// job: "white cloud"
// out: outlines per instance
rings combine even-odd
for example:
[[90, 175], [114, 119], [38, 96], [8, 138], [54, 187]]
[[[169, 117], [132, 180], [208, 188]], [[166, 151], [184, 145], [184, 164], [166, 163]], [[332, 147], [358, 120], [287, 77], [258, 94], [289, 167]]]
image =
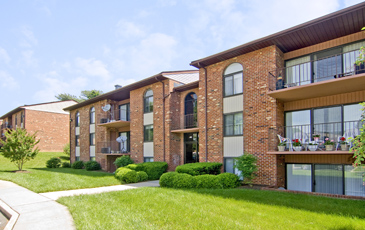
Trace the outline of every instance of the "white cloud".
[[20, 46], [24, 47], [29, 48], [38, 44], [38, 41], [34, 35], [34, 34], [30, 27], [28, 26], [23, 26], [20, 30], [20, 31], [23, 36], [23, 38], [20, 43]]
[[6, 63], [6, 64], [10, 64], [9, 63], [11, 59], [8, 54], [6, 50], [1, 47], [0, 48], [0, 61], [2, 61]]
[[33, 67], [33, 68], [38, 66], [38, 59], [33, 56], [34, 52], [33, 50], [26, 50], [22, 52], [22, 60], [25, 64], [25, 65], [29, 67]]
[[106, 66], [102, 61], [93, 59], [94, 58], [90, 59], [76, 58], [75, 63], [78, 68], [83, 72], [80, 73], [85, 74], [91, 76], [95, 76], [103, 78], [101, 79], [103, 80], [109, 80], [110, 78], [110, 74]]
[[0, 70], [0, 86], [5, 89], [9, 90], [13, 90], [19, 87], [18, 83], [17, 82], [11, 75], [4, 71]]
[[135, 23], [123, 20], [121, 20], [116, 24], [117, 29], [116, 31], [119, 36], [126, 39], [139, 37], [143, 37], [145, 34], [144, 29], [140, 26], [136, 25]]

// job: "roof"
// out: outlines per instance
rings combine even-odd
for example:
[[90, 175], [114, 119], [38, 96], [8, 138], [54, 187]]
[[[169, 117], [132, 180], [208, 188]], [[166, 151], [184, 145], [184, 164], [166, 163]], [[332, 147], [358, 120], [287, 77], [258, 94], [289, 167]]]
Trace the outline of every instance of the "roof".
[[244, 54], [270, 46], [275, 45], [284, 53], [299, 49], [316, 44], [341, 37], [355, 33], [360, 31], [365, 24], [365, 2], [363, 2], [358, 4], [304, 23], [259, 39], [250, 42], [222, 52], [197, 60], [191, 62], [190, 65], [200, 68], [210, 65]]
[[68, 100], [66, 101], [60, 101], [43, 103], [28, 105], [20, 106], [14, 109], [0, 117], [0, 119], [5, 119], [3, 118], [9, 117], [13, 114], [25, 109], [28, 110], [40, 111], [47, 112], [56, 113], [67, 114], [69, 113], [63, 110], [66, 106], [67, 107], [77, 104], [78, 103], [72, 100]]
[[91, 99], [82, 102], [63, 109], [69, 111], [91, 104], [103, 100], [108, 99], [118, 101], [124, 100], [130, 98], [130, 91], [152, 84], [162, 80], [169, 79], [185, 84], [196, 81], [196, 79], [199, 79], [199, 74], [198, 70], [185, 70], [181, 71], [167, 71], [159, 73], [150, 77], [114, 90], [103, 94]]

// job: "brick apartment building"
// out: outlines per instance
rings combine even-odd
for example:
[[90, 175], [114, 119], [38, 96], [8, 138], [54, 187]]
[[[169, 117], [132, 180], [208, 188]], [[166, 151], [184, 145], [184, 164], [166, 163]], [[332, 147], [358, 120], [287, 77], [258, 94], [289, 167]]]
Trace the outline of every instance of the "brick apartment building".
[[[365, 33], [359, 31], [365, 24], [365, 2], [356, 5], [214, 55], [191, 62], [200, 71], [186, 71], [164, 72], [130, 85], [115, 90], [79, 104], [66, 108], [71, 113], [71, 161], [80, 160], [86, 161], [91, 159], [100, 162], [104, 170], [111, 171], [115, 169], [112, 163], [119, 155], [128, 154], [137, 162], [148, 161], [167, 161], [171, 171], [178, 165], [191, 162], [222, 162], [226, 172], [233, 172], [233, 158], [246, 153], [258, 156], [259, 173], [255, 183], [286, 188], [292, 190], [361, 196], [365, 196], [365, 189], [363, 185], [363, 171], [352, 166], [353, 161], [351, 152], [339, 149], [339, 141], [341, 137], [349, 138], [357, 135], [362, 124], [359, 102], [365, 101], [365, 67], [354, 65], [361, 46], [365, 46]], [[324, 142], [327, 137], [335, 142], [334, 148], [331, 152], [325, 149]], [[292, 139], [302, 140], [302, 151], [293, 151]], [[288, 140], [284, 151], [278, 151], [279, 135]], [[316, 144], [317, 151], [308, 151], [309, 144]], [[120, 143], [115, 140], [121, 136], [127, 137], [125, 143], [119, 138]], [[320, 135], [318, 140], [313, 137], [314, 133]]]
[[38, 146], [41, 152], [62, 152], [65, 144], [69, 142], [69, 113], [62, 109], [78, 103], [74, 101], [56, 101], [58, 102], [53, 102], [38, 104], [20, 106], [0, 117], [2, 121], [0, 132], [1, 137], [5, 139], [5, 134], [9, 129], [24, 128], [31, 134], [37, 132], [37, 138], [40, 139]]

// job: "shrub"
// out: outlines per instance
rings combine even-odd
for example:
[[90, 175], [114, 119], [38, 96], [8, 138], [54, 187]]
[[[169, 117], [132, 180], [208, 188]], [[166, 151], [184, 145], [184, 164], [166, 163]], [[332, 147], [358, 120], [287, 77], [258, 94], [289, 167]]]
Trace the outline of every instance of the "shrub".
[[76, 169], [81, 169], [85, 166], [84, 165], [83, 161], [75, 161], [71, 166], [71, 168]]
[[67, 155], [68, 156], [70, 156], [70, 143], [68, 143], [64, 145], [63, 149], [63, 153]]
[[168, 165], [166, 162], [147, 162], [139, 164], [142, 168], [142, 170], [138, 170], [137, 168], [137, 171], [143, 171], [147, 173], [149, 181], [150, 180], [156, 180], [160, 179], [161, 175], [165, 172], [166, 172]]
[[137, 173], [139, 177], [139, 181], [147, 181], [148, 180], [148, 176], [146, 172], [142, 171], [137, 171]]
[[70, 168], [71, 166], [69, 162], [63, 162], [62, 164], [62, 168]]
[[245, 183], [248, 184], [252, 184], [252, 181], [256, 176], [255, 172], [258, 170], [257, 164], [256, 166], [257, 159], [258, 158], [253, 155], [248, 153], [245, 153], [245, 154], [239, 157], [235, 158], [235, 163], [234, 167], [240, 171], [240, 176], [242, 176]]
[[129, 155], [126, 155], [116, 158], [115, 162], [114, 160], [114, 164], [115, 164], [117, 168], [122, 167], [124, 167], [130, 164], [133, 164], [134, 163], [132, 159], [131, 159]]
[[173, 186], [173, 178], [179, 173], [175, 172], [166, 172], [168, 173], [164, 173], [160, 178], [159, 183], [161, 187], [165, 187], [172, 188]]
[[100, 164], [98, 162], [94, 161], [88, 161], [87, 163], [86, 161], [84, 165], [86, 170], [89, 171], [100, 170], [101, 168]]
[[141, 164], [130, 164], [124, 167], [128, 168], [132, 170], [139, 171], [143, 171], [143, 168]]
[[217, 176], [219, 179], [224, 189], [231, 188], [235, 188], [239, 186], [240, 184], [239, 177], [236, 175], [232, 173], [223, 173]]
[[116, 170], [115, 175], [116, 178], [123, 183], [134, 183], [139, 182], [140, 179], [139, 176], [136, 171], [132, 170], [128, 168], [122, 167], [121, 167]]
[[222, 168], [222, 163], [212, 162], [204, 162], [202, 163], [193, 163], [181, 165], [177, 167], [175, 171], [179, 173], [184, 173], [189, 174], [193, 176], [208, 174], [212, 174], [215, 175], [220, 174], [221, 166]]
[[196, 184], [196, 182], [195, 177], [192, 176], [188, 174], [182, 173], [177, 173], [177, 174], [173, 176], [173, 181], [172, 179], [173, 187], [174, 188], [195, 188]]
[[46, 162], [46, 167], [49, 168], [59, 168], [61, 165], [61, 160], [59, 158], [55, 157], [51, 158]]
[[198, 175], [200, 176], [195, 176], [196, 182], [196, 188], [200, 188], [215, 189], [223, 188], [223, 187], [219, 178], [215, 175]]

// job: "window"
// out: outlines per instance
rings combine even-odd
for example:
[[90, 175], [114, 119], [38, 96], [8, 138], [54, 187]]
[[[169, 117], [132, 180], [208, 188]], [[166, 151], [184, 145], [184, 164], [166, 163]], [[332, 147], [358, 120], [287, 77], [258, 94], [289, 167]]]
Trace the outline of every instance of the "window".
[[17, 116], [15, 116], [15, 125], [17, 128]]
[[130, 121], [130, 104], [123, 104], [125, 105], [120, 105], [119, 108], [119, 120], [126, 121]]
[[80, 127], [80, 114], [78, 111], [75, 116], [75, 127]]
[[243, 135], [243, 116], [242, 112], [240, 112], [238, 113], [224, 115], [224, 132], [225, 136]]
[[90, 124], [95, 124], [95, 107], [92, 107], [90, 110]]
[[90, 161], [95, 161], [95, 157], [90, 157]]
[[76, 135], [75, 140], [76, 146], [80, 146], [80, 139], [79, 135]]
[[90, 133], [89, 138], [90, 136], [90, 146], [95, 146], [95, 133]]
[[154, 162], [154, 161], [153, 157], [144, 157], [144, 162]]
[[152, 142], [153, 140], [153, 125], [148, 125], [144, 126], [144, 142]]
[[153, 91], [150, 89], [146, 91], [144, 97], [144, 113], [154, 112], [153, 111]]
[[130, 132], [128, 131], [126, 132], [120, 132], [119, 135], [121, 137], [125, 136], [124, 137], [126, 138], [124, 142], [122, 141], [120, 144], [120, 150], [122, 153], [129, 152], [130, 152]]
[[[235, 168], [234, 169], [235, 159], [231, 157], [225, 157], [224, 160], [224, 172], [232, 173], [238, 175], [236, 176], [240, 176], [240, 171]], [[240, 177], [241, 180], [243, 180], [243, 177]]]
[[243, 92], [243, 68], [241, 64], [237, 63], [234, 63], [227, 67], [227, 68], [224, 73], [224, 96], [230, 96], [240, 94], [244, 93]]
[[24, 114], [25, 113], [21, 112], [21, 125], [24, 121]]
[[194, 93], [189, 93], [185, 98], [185, 128], [192, 128], [197, 127], [197, 95]]
[[76, 156], [75, 159], [75, 161], [80, 161], [80, 157], [78, 156]]

